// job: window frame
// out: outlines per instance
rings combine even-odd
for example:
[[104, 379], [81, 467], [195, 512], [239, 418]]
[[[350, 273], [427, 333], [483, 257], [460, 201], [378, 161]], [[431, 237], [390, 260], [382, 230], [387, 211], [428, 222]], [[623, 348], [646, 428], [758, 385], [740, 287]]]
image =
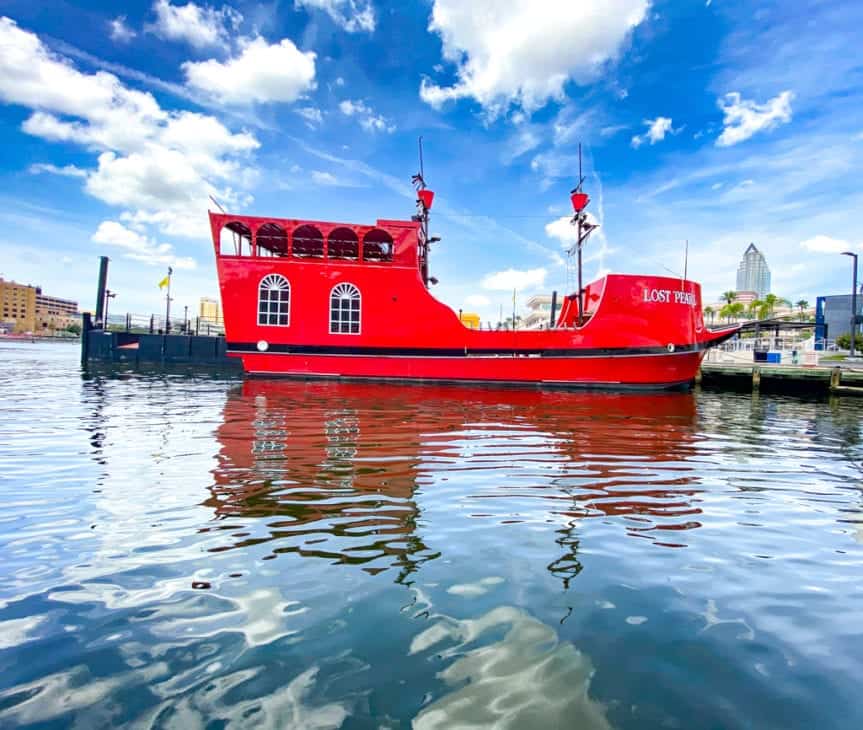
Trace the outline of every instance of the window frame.
[[[276, 273], [270, 273], [262, 277], [258, 284], [257, 299], [257, 325], [265, 327], [289, 327], [291, 319], [291, 300], [292, 288], [290, 282], [284, 275]], [[284, 314], [286, 320], [284, 323], [277, 321], [273, 322], [269, 321], [274, 315], [277, 320]], [[264, 300], [262, 296], [265, 292], [269, 295], [266, 300], [267, 310], [263, 311], [262, 307]], [[287, 303], [287, 311], [283, 313], [280, 308], [283, 303]], [[275, 282], [283, 282], [284, 286], [274, 287]], [[264, 285], [270, 280], [270, 285], [265, 290]], [[274, 304], [278, 305], [274, 312], [272, 308]], [[262, 322], [262, 316], [266, 317], [267, 321]], [[275, 299], [271, 296], [274, 294], [278, 295]]]
[[[340, 282], [332, 287], [329, 297], [329, 334], [346, 335], [362, 335], [361, 317], [362, 309], [362, 295], [360, 289], [355, 284], [348, 282]], [[338, 289], [351, 291], [351, 297], [335, 296]], [[352, 314], [354, 310], [353, 303], [356, 302], [356, 331], [352, 331], [353, 319]], [[348, 307], [339, 306], [337, 310], [334, 306], [335, 302], [342, 302], [347, 299]], [[338, 321], [333, 318], [336, 311], [339, 315]], [[346, 321], [343, 316], [346, 311], [349, 316]], [[338, 324], [338, 329], [334, 329], [334, 324]], [[347, 330], [341, 329], [347, 324]]]

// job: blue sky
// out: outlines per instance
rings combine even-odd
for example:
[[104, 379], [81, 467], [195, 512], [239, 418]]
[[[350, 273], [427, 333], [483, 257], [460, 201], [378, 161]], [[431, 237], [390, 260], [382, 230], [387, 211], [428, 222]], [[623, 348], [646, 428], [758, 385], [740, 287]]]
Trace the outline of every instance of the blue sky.
[[168, 264], [175, 266], [175, 306], [196, 308], [198, 297], [217, 293], [206, 215], [211, 193], [232, 212], [364, 223], [412, 215], [417, 135], [424, 136], [427, 182], [437, 192], [432, 228], [444, 240], [432, 252], [432, 273], [441, 281], [434, 293], [450, 304], [496, 319], [501, 304], [508, 312], [514, 286], [522, 302], [533, 293], [567, 289], [568, 194], [577, 173], [577, 143], [582, 142], [591, 213], [603, 224], [588, 245], [587, 278], [605, 271], [664, 274], [683, 270], [684, 240], [689, 240], [689, 276], [703, 283], [707, 302], [734, 286], [737, 263], [750, 240], [763, 250], [772, 269], [774, 293], [795, 300], [850, 289], [850, 261], [839, 252], [863, 249], [861, 165], [863, 161], [863, 4], [855, 1], [655, 0], [433, 0], [387, 3], [377, 0], [297, 0], [214, 4], [159, 0], [136, 3], [0, 1], [0, 274], [93, 306], [98, 255], [110, 255], [114, 311], [157, 312], [163, 307], [157, 284]]

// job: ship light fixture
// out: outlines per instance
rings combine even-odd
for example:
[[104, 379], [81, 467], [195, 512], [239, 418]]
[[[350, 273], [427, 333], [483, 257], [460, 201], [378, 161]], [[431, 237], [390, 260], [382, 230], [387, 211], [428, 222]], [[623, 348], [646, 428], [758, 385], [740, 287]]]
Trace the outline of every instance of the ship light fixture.
[[571, 194], [571, 202], [575, 213], [580, 213], [589, 204], [589, 194], [580, 191], [576, 191]]
[[259, 340], [257, 343], [257, 349], [261, 352], [265, 352], [268, 350], [269, 346], [268, 342], [265, 340]]
[[431, 210], [433, 202], [435, 193], [428, 189], [421, 189], [417, 191], [417, 193], [419, 198], [423, 205], [426, 210]]

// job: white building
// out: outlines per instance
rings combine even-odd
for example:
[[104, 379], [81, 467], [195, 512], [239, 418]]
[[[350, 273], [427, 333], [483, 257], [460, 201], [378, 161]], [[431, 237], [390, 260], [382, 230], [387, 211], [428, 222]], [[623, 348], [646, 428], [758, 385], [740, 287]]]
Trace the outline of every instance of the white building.
[[[527, 329], [533, 329], [548, 328], [551, 314], [551, 303], [552, 299], [551, 295], [535, 295], [526, 301], [528, 312], [521, 323], [520, 328]], [[560, 303], [558, 303], [558, 310], [556, 314], [560, 312]]]
[[750, 243], [741, 260], [737, 274], [737, 284], [736, 288], [738, 292], [754, 292], [758, 299], [762, 299], [770, 293], [771, 283], [771, 273], [763, 255], [754, 244]]

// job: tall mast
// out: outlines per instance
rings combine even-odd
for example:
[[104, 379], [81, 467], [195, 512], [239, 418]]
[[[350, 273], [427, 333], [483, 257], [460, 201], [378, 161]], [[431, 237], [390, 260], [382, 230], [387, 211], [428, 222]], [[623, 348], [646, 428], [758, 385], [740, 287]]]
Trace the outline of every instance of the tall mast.
[[434, 198], [434, 192], [426, 187], [424, 176], [424, 171], [422, 135], [418, 139], [419, 165], [419, 172], [412, 177], [412, 183], [417, 187], [417, 214], [412, 218], [421, 223], [421, 233], [419, 245], [420, 270], [423, 282], [427, 288], [430, 283], [434, 284], [438, 281], [429, 275], [429, 250], [430, 244], [439, 240], [437, 237], [429, 238], [429, 214]]
[[598, 226], [587, 221], [587, 214], [584, 210], [590, 201], [589, 196], [582, 190], [584, 179], [582, 172], [582, 153], [580, 142], [578, 148], [579, 168], [577, 185], [570, 193], [571, 202], [575, 211], [571, 223], [577, 227], [577, 240], [574, 246], [569, 249], [568, 255], [577, 254], [577, 280], [578, 326], [584, 325], [584, 298], [582, 252], [583, 246], [590, 233]]

